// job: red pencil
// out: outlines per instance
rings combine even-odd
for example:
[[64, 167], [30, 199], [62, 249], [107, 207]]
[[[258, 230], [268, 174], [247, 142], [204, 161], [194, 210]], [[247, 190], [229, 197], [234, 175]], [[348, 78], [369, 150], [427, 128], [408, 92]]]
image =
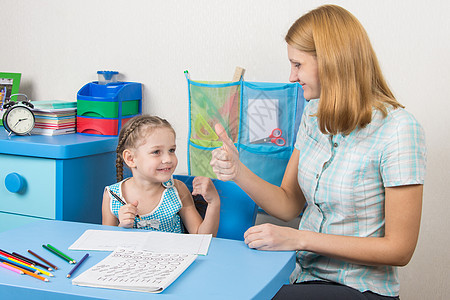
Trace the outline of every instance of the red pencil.
[[18, 261], [24, 264], [30, 266], [35, 264], [32, 264], [19, 258], [18, 257], [11, 254], [5, 251], [0, 249], [0, 254], [4, 255], [5, 256]]

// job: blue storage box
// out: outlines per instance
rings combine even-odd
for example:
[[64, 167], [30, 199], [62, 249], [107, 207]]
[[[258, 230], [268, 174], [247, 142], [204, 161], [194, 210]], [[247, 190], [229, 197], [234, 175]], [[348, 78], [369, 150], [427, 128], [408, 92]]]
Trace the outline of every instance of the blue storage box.
[[[78, 105], [80, 106], [77, 110], [77, 132], [85, 134], [106, 135], [118, 135], [120, 128], [124, 125], [125, 121], [136, 115], [142, 114], [142, 84], [133, 82], [114, 82], [106, 84], [100, 84], [97, 82], [92, 82], [85, 85], [78, 91], [77, 95]], [[99, 131], [98, 128], [105, 128], [105, 130]], [[114, 126], [113, 129], [108, 127]]]

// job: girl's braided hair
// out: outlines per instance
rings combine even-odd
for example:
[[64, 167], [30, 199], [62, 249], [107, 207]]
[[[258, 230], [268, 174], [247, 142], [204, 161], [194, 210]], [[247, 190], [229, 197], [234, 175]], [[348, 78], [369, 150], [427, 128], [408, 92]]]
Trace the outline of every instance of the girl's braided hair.
[[123, 165], [124, 161], [122, 155], [124, 150], [128, 148], [134, 148], [138, 147], [142, 139], [156, 128], [170, 128], [175, 135], [174, 129], [168, 121], [157, 116], [145, 115], [141, 115], [132, 118], [124, 125], [120, 131], [119, 136], [118, 143], [116, 151], [116, 176], [118, 182], [123, 180]]

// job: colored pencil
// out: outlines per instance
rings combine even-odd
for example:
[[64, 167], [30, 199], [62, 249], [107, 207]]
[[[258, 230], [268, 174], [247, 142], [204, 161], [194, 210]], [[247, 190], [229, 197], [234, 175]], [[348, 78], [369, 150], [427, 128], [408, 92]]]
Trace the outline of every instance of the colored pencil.
[[0, 249], [0, 254], [1, 254], [6, 257], [8, 257], [12, 259], [18, 260], [20, 262], [28, 265], [32, 265], [32, 264], [17, 257], [8, 252], [4, 251], [5, 250]]
[[64, 255], [60, 252], [55, 249], [54, 251], [53, 247], [49, 247], [48, 245], [42, 245], [44, 248], [54, 254], [72, 264], [73, 264], [73, 260], [68, 257]]
[[54, 270], [48, 266], [36, 261], [26, 257], [18, 253], [14, 252], [12, 254], [22, 258], [23, 259], [30, 262], [36, 264], [34, 265], [39, 266], [49, 271], [50, 271]]
[[4, 262], [7, 263], [12, 264], [18, 267], [23, 267], [23, 268], [28, 270], [32, 272], [40, 272], [36, 270], [27, 265], [25, 265], [22, 263], [15, 261], [12, 259], [8, 257], [2, 256], [0, 256], [0, 262]]
[[8, 265], [6, 263], [2, 262], [1, 264], [0, 262], [0, 266], [7, 269], [12, 271], [23, 275], [24, 274], [25, 274], [24, 272], [18, 269]]
[[6, 259], [0, 258], [0, 262], [5, 263], [6, 263], [14, 265], [18, 267], [22, 267], [28, 270], [34, 272], [38, 272], [30, 267], [27, 267], [18, 263], [16, 263], [10, 260]]
[[70, 278], [71, 276], [74, 272], [83, 262], [89, 255], [87, 252], [83, 257], [72, 269], [69, 273], [68, 272], [67, 278]]
[[22, 271], [26, 274], [41, 280], [46, 282], [50, 281], [48, 279], [42, 276], [38, 275], [34, 273], [24, 269], [20, 267], [15, 266], [11, 266], [18, 269]]
[[28, 252], [37, 258], [42, 261], [46, 264], [50, 266], [55, 270], [59, 269], [56, 267], [58, 266], [56, 266], [48, 261], [37, 254], [30, 250], [27, 250]]
[[48, 247], [59, 253], [63, 256], [70, 260], [72, 264], [73, 262], [75, 265], [76, 261], [61, 251], [52, 246], [53, 245], [47, 244]]
[[36, 265], [36, 263], [35, 262], [28, 259], [29, 258], [24, 257], [17, 253], [16, 252], [12, 252], [11, 255], [18, 259], [26, 262], [32, 265]]
[[[112, 190], [108, 189], [111, 195], [123, 205], [124, 205], [128, 204], [114, 192]], [[136, 216], [140, 221], [141, 219], [141, 218], [137, 213]]]
[[54, 275], [45, 270], [40, 269], [34, 266], [31, 266], [31, 268], [32, 268], [39, 272], [40, 273], [41, 273], [48, 276], [53, 277]]
[[49, 276], [54, 276], [54, 275], [48, 272], [38, 268], [33, 264], [27, 263], [29, 262], [24, 262], [24, 260], [18, 259], [17, 260], [14, 254], [13, 257], [8, 257], [8, 259], [21, 265], [21, 266], [25, 266], [32, 269], [29, 271], [41, 273], [46, 275]]
[[33, 265], [26, 263], [20, 260], [18, 260], [14, 258], [9, 258], [10, 260], [19, 264], [29, 267], [29, 268], [33, 268]]

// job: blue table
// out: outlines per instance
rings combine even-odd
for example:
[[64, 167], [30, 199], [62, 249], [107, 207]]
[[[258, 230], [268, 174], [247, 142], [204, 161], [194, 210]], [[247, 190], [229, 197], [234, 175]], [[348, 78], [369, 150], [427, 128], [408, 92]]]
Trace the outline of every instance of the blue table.
[[[1, 248], [9, 252], [16, 252], [30, 256], [26, 251], [29, 249], [48, 259], [59, 268], [49, 282], [44, 282], [28, 276], [17, 274], [5, 269], [0, 268], [0, 294], [2, 299], [134, 299], [238, 299], [270, 299], [287, 280], [295, 265], [295, 252], [289, 251], [282, 252], [260, 251], [250, 249], [241, 241], [213, 238], [207, 256], [199, 256], [193, 264], [174, 282], [164, 291], [159, 294], [74, 286], [66, 276], [73, 266], [43, 249], [42, 244], [50, 243], [76, 260], [80, 260], [87, 251], [72, 251], [67, 249], [86, 229], [125, 230], [121, 228], [83, 223], [51, 220], [41, 220], [0, 233]], [[99, 251], [88, 251], [90, 256], [72, 276], [74, 278], [106, 257], [111, 252]]]

